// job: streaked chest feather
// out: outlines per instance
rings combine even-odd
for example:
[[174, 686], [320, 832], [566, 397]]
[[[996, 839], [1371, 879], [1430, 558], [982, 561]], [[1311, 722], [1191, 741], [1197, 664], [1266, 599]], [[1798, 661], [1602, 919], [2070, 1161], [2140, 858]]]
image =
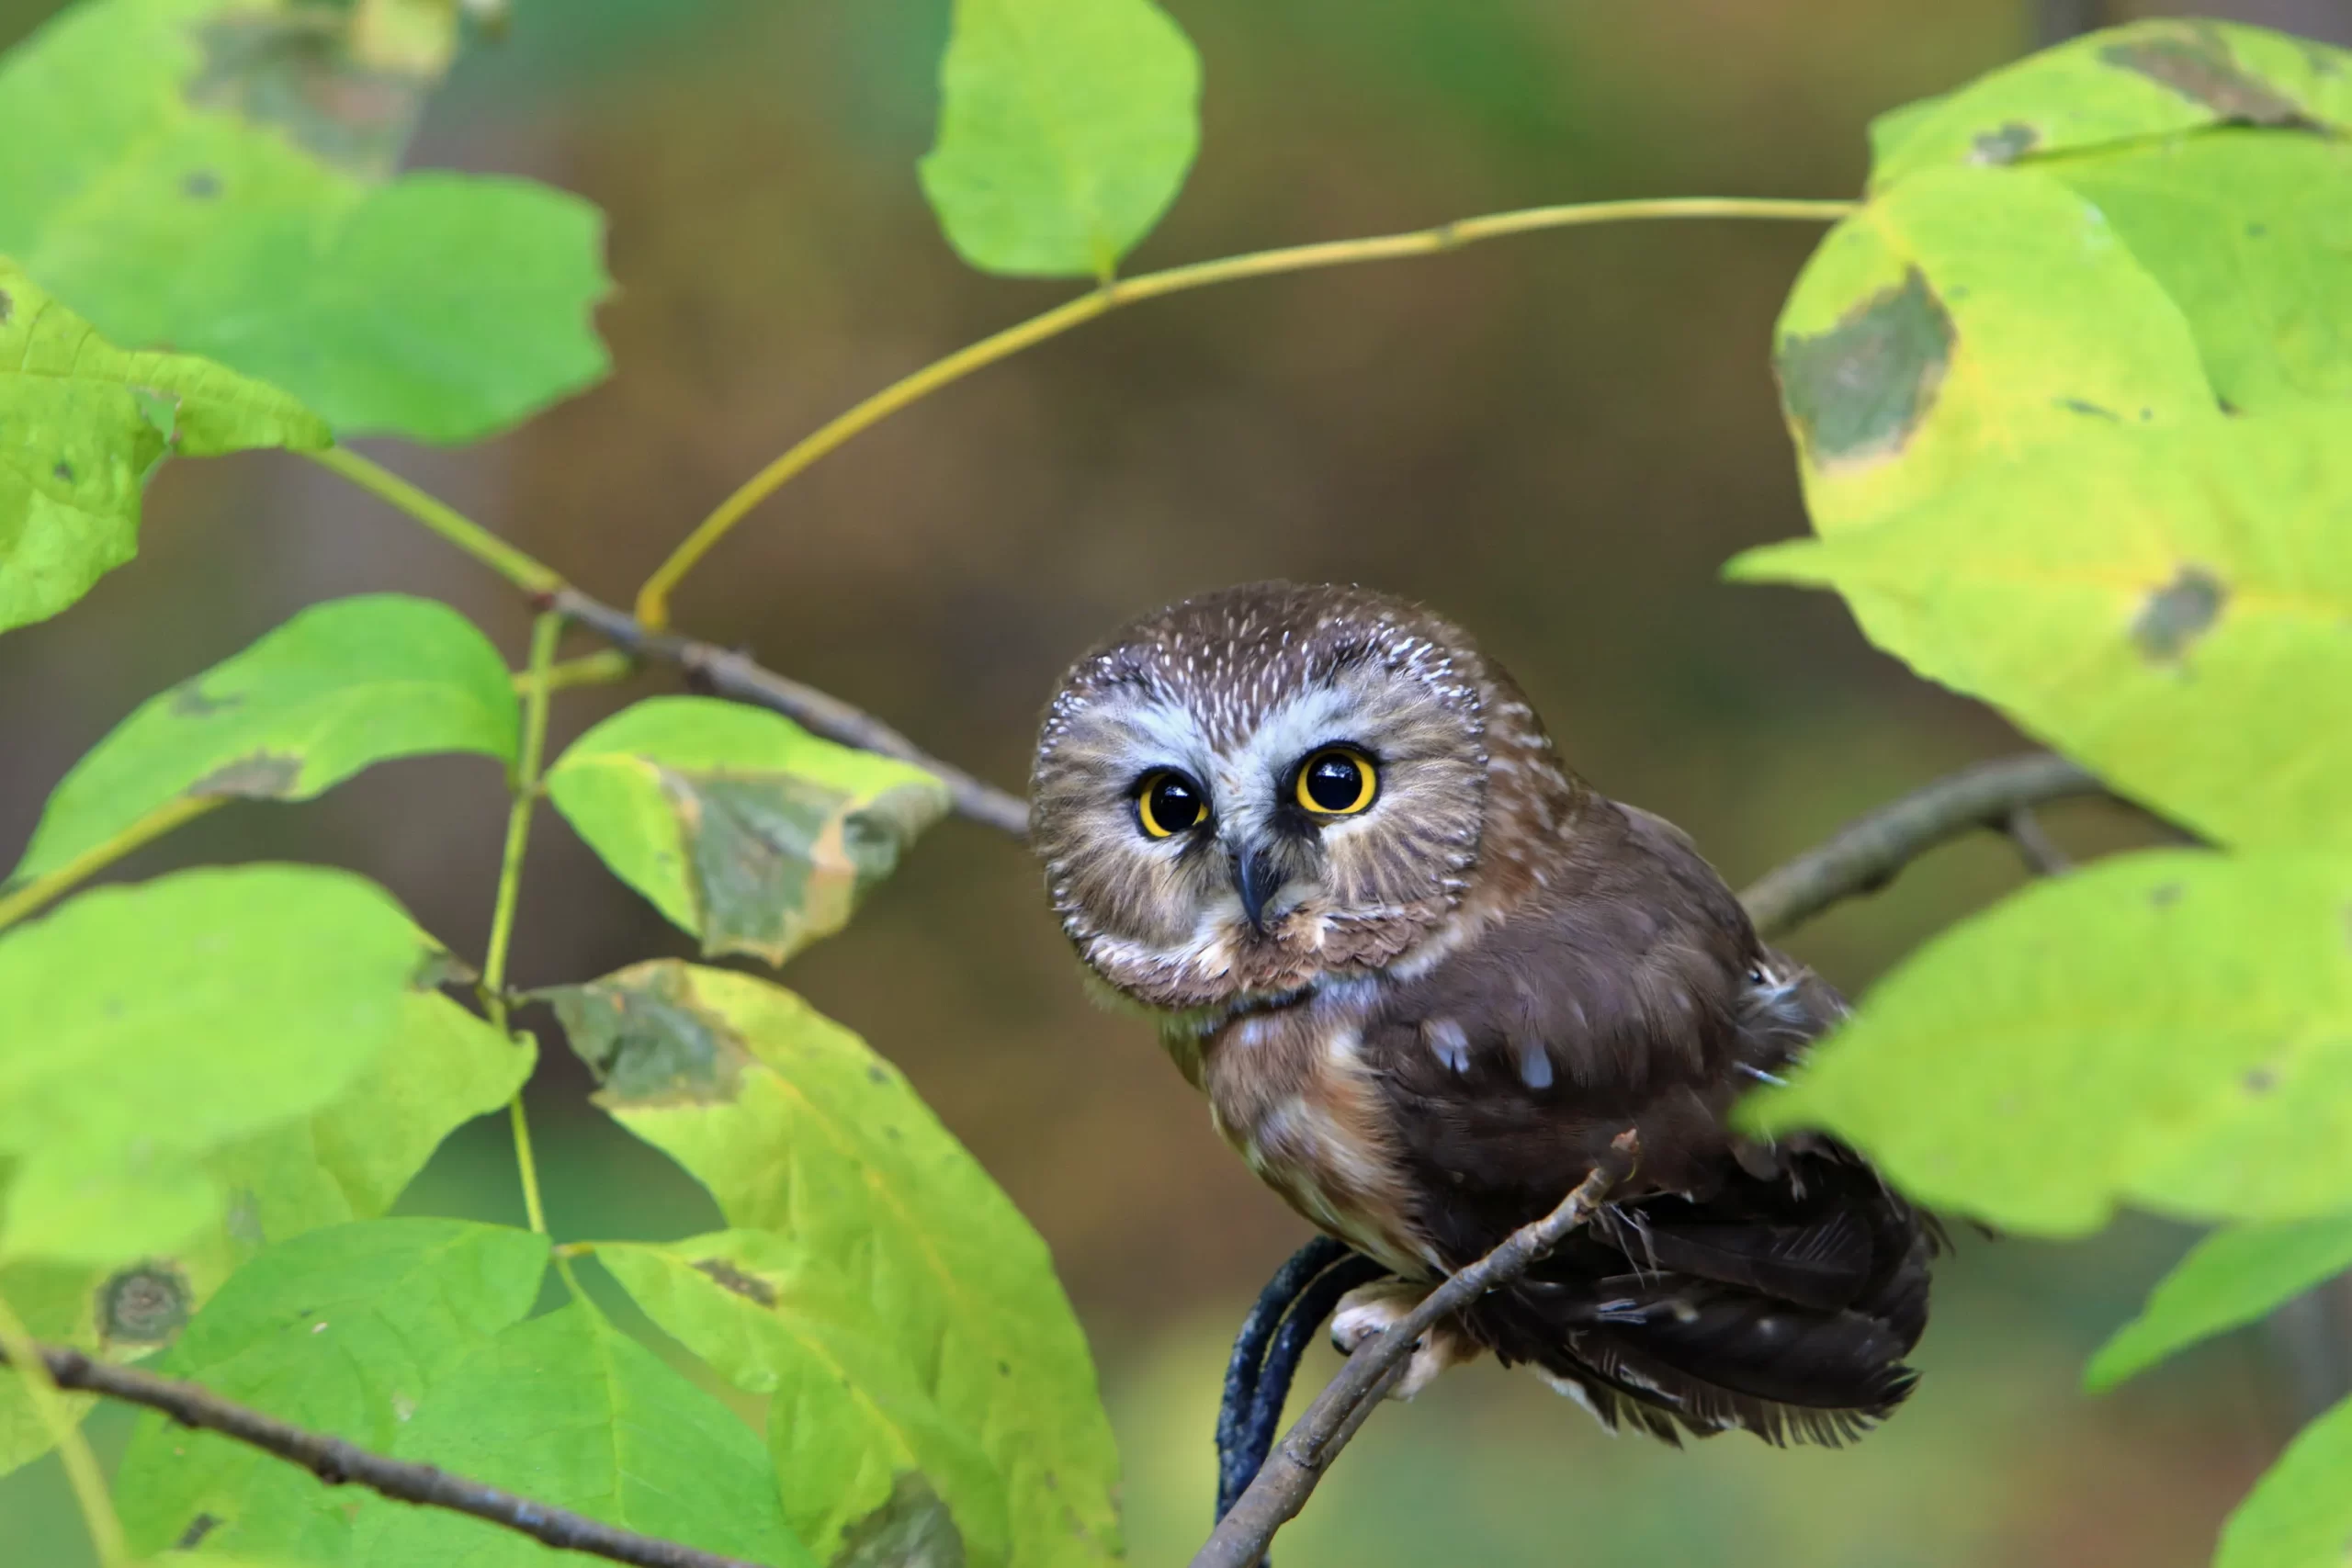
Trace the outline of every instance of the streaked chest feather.
[[1396, 1156], [1388, 1110], [1377, 1082], [1360, 1058], [1361, 1026], [1376, 991], [1373, 982], [1331, 985], [1293, 1005], [1243, 1014], [1187, 1045], [1200, 1052], [1198, 1081], [1208, 1096], [1213, 1123], [1258, 1176], [1310, 1222], [1334, 1232], [1402, 1274], [1424, 1274], [1434, 1266], [1434, 1256], [1412, 1218], [1409, 1190]]

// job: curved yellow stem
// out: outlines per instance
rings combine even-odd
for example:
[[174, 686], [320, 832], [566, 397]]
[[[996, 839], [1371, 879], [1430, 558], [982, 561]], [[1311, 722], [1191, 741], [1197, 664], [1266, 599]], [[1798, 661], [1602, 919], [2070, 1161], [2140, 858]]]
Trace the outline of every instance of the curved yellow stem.
[[310, 458], [407, 513], [437, 535], [529, 593], [549, 593], [563, 586], [563, 578], [551, 568], [508, 543], [421, 489], [368, 458], [345, 447], [335, 446], [305, 453]]
[[1859, 204], [1846, 200], [1714, 197], [1666, 197], [1576, 203], [1508, 211], [1400, 233], [1285, 247], [1170, 268], [1111, 283], [967, 346], [896, 381], [831, 420], [777, 457], [726, 498], [648, 578], [636, 596], [635, 617], [650, 630], [666, 629], [669, 596], [678, 583], [752, 509], [815, 462], [891, 414], [973, 372], [1125, 305], [1178, 292], [1240, 279], [1445, 252], [1487, 239], [1538, 231], [1635, 220], [1722, 219], [1835, 221]]

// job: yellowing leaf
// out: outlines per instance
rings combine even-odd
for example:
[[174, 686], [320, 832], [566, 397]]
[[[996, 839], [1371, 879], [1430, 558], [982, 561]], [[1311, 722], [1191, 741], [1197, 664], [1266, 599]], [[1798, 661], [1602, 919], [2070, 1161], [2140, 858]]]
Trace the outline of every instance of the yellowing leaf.
[[916, 1097], [900, 1074], [791, 992], [746, 976], [664, 960], [550, 994], [573, 1045], [605, 1084], [596, 1101], [631, 1132], [667, 1152], [708, 1188], [731, 1227], [773, 1232], [836, 1280], [873, 1338], [907, 1360], [922, 1391], [947, 1421], [970, 1433], [1010, 1486], [1012, 1561], [1021, 1568], [1100, 1563], [1117, 1555], [1116, 1454], [1086, 1346], [1042, 1241], [992, 1180]]
[[975, 1568], [1004, 1563], [1007, 1551], [1006, 1485], [971, 1433], [951, 1423], [922, 1388], [912, 1365], [872, 1332], [869, 1309], [854, 1299], [846, 1280], [823, 1269], [795, 1245], [763, 1231], [734, 1231], [663, 1245], [601, 1244], [595, 1254], [652, 1320], [740, 1388], [771, 1396], [767, 1437], [788, 1525], [819, 1556], [833, 1561], [846, 1543], [910, 1529], [933, 1536], [929, 1561], [961, 1561]]
[[1899, 110], [1872, 128], [1874, 192], [1936, 167], [1991, 165], [2169, 138], [2223, 124], [2352, 130], [2352, 54], [2312, 40], [2256, 28], [2208, 20], [2166, 18], [2101, 31], [2024, 58], [1938, 99]]
[[1802, 273], [1776, 326], [1774, 363], [1815, 527], [1826, 536], [1891, 517], [1984, 467], [2062, 446], [2109, 424], [2168, 425], [2211, 414], [2215, 404], [2188, 321], [2093, 205], [2046, 174], [1991, 169], [1951, 169], [1922, 174], [1877, 197], [1831, 231]]
[[642, 701], [593, 728], [569, 748], [547, 775], [549, 798], [613, 870], [678, 925], [700, 937], [705, 954], [743, 953], [778, 964], [810, 942], [842, 928], [866, 890], [891, 872], [907, 845], [948, 809], [948, 793], [933, 776], [903, 763], [820, 740], [776, 714], [716, 699], [680, 697]]
[[2276, 1222], [2316, 1217], [2352, 1207], [2352, 857], [2289, 851], [2242, 856], [2162, 851], [2122, 857], [2038, 885], [1936, 939], [1871, 991], [1853, 1018], [1819, 1046], [1791, 1087], [1753, 1096], [1743, 1116], [1758, 1132], [1825, 1127], [1871, 1155], [1895, 1183], [1928, 1204], [2028, 1234], [2075, 1235], [2098, 1228], [2120, 1201], [2190, 1219]]
[[2258, 420], [2208, 419], [2166, 432], [2099, 432], [2030, 463], [1994, 468], [1902, 515], [1870, 527], [1748, 553], [1731, 565], [1734, 577], [1836, 587], [1871, 638], [1929, 678], [1994, 704], [2018, 724], [2167, 817], [2223, 842], [2245, 844], [2352, 840], [2352, 411], [2320, 408]]

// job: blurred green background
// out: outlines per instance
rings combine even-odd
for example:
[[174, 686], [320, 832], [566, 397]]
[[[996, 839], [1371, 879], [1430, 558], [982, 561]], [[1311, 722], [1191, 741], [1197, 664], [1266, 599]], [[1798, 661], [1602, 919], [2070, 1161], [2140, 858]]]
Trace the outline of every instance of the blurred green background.
[[[858, 702], [992, 780], [1019, 782], [1039, 706], [1069, 658], [1120, 619], [1182, 594], [1254, 576], [1359, 580], [1428, 599], [1472, 627], [1530, 688], [1572, 761], [1602, 787], [1681, 821], [1737, 884], [1904, 787], [2021, 743], [2001, 723], [1871, 653], [1831, 598], [1722, 585], [1723, 558], [1804, 525], [1766, 361], [1772, 316], [1817, 231], [1804, 226], [1613, 228], [1510, 241], [1435, 260], [1242, 285], [1139, 307], [975, 378], [862, 439], [763, 508], [680, 595], [681, 624]], [[391, 451], [387, 458], [608, 598], [620, 599], [711, 502], [797, 434], [892, 377], [1062, 296], [965, 272], [937, 236], [916, 186], [947, 0], [519, 0], [508, 41], [469, 57], [428, 118], [417, 162], [530, 174], [593, 197], [612, 216], [614, 380], [508, 437], [460, 453]], [[2076, 1392], [2078, 1364], [2186, 1239], [2131, 1223], [2074, 1248], [1968, 1238], [1942, 1272], [1919, 1394], [1853, 1453], [1780, 1452], [1732, 1437], [1682, 1453], [1609, 1438], [1533, 1381], [1479, 1367], [1377, 1418], [1283, 1542], [1283, 1564], [1600, 1563], [1655, 1550], [1703, 1564], [2201, 1564], [2222, 1515], [2290, 1431], [2303, 1399], [2278, 1331], [2235, 1337], [2098, 1402]], [[1892, 6], [1850, 0], [1168, 0], [1206, 57], [1206, 137], [1191, 185], [1134, 268], [1553, 200], [1669, 193], [1837, 195], [1858, 186], [1869, 115], [1957, 83], [2029, 48], [2037, 7], [2005, 0]], [[1049, 1238], [1094, 1344], [1125, 1448], [1134, 1561], [1182, 1562], [1208, 1522], [1211, 1421], [1227, 1340], [1260, 1284], [1304, 1232], [1227, 1152], [1142, 1024], [1090, 1007], [1022, 852], [981, 829], [948, 823], [845, 933], [794, 964], [786, 979], [899, 1062]], [[322, 471], [268, 456], [168, 468], [153, 488], [141, 556], [63, 619], [0, 639], [0, 845], [21, 842], [56, 776], [133, 705], [322, 597], [390, 587], [453, 600], [519, 657], [527, 611], [503, 586]], [[482, 943], [503, 818], [502, 781], [477, 760], [383, 767], [314, 806], [220, 812], [124, 868], [266, 855], [343, 863], [382, 879], [461, 951]], [[698, 1190], [583, 1104], [584, 1077], [557, 1045], [531, 1092], [560, 1235], [664, 1237], [717, 1224]], [[573, 979], [686, 945], [546, 814], [534, 841], [514, 965], [523, 985]], [[1989, 840], [1948, 850], [1794, 943], [1849, 988], [2018, 879], [2007, 850]], [[88, 1561], [53, 1459], [0, 1482], [0, 1564], [74, 1568]], [[477, 1125], [445, 1150], [407, 1208], [520, 1219], [503, 1131]], [[2352, 42], [2352, 5], [2273, 0], [2207, 9]], [[658, 680], [562, 702], [558, 742]], [[2122, 827], [2090, 807], [2052, 824], [2078, 849], [2119, 841]], [[56, 7], [0, 3], [10, 40]]]

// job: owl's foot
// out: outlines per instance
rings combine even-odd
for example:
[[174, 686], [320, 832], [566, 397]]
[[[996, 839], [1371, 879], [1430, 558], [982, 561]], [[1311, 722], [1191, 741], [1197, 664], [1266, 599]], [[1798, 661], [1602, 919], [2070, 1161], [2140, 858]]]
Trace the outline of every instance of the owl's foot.
[[[1391, 1279], [1354, 1289], [1341, 1297], [1330, 1323], [1331, 1344], [1345, 1356], [1405, 1319], [1434, 1287]], [[1390, 1391], [1389, 1398], [1409, 1401], [1448, 1368], [1476, 1359], [1479, 1348], [1451, 1323], [1442, 1323], [1426, 1331], [1417, 1344], [1402, 1377]]]

